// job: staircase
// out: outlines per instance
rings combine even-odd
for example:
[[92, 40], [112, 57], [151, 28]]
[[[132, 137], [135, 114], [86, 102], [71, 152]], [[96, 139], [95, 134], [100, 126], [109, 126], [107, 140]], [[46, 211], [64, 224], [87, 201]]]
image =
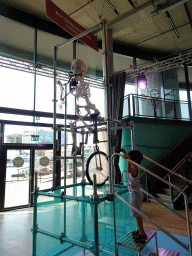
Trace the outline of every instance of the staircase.
[[[189, 155], [192, 150], [192, 136], [185, 141], [180, 144], [175, 148], [168, 154], [159, 161], [160, 164], [172, 170], [176, 166], [175, 172], [184, 177], [191, 180], [192, 178], [192, 159], [191, 155]], [[156, 197], [164, 203], [176, 210], [177, 209], [184, 209], [184, 202], [183, 195], [178, 192], [180, 191], [173, 189], [154, 177], [150, 175], [148, 178], [148, 190], [152, 195]], [[192, 187], [186, 182], [176, 176], [171, 174], [171, 175], [167, 176], [166, 180], [183, 190], [184, 190], [188, 197], [192, 192]], [[149, 170], [156, 174], [164, 179], [168, 172], [157, 165], [153, 165]], [[155, 202], [156, 200], [150, 199], [151, 202]], [[176, 165], [181, 162], [179, 166]]]
[[[173, 209], [174, 208], [173, 206], [171, 194], [170, 189], [166, 188], [162, 188], [159, 192], [160, 193], [156, 193], [155, 196], [155, 197], [168, 206]], [[149, 201], [154, 203], [158, 203], [157, 201], [151, 198], [150, 197]]]
[[[158, 247], [157, 232], [158, 231], [154, 230], [145, 229], [145, 232], [147, 236], [147, 239], [141, 242], [137, 243], [135, 241], [133, 238], [132, 234], [132, 230], [127, 230], [127, 233], [120, 237], [116, 242], [115, 252], [115, 256], [119, 256], [118, 250], [119, 252], [119, 246], [130, 248], [136, 251], [136, 254], [142, 256], [152, 256], [156, 255], [161, 256], [178, 256], [181, 254], [178, 252], [174, 251], [163, 248]], [[187, 250], [189, 249], [186, 245], [182, 243], [171, 234], [161, 227], [156, 223], [153, 221], [146, 215], [142, 212], [139, 212], [143, 218], [145, 218], [154, 225], [160, 230], [164, 232], [170, 237], [182, 246]], [[155, 238], [155, 248], [150, 251], [149, 253], [149, 250], [145, 250], [145, 253], [143, 250], [147, 245], [151, 239], [152, 239]], [[114, 195], [126, 204], [126, 205], [131, 206], [128, 201], [127, 201], [115, 192]], [[115, 224], [114, 228], [115, 234], [115, 238], [116, 236], [116, 231]], [[147, 253], [146, 255], [144, 254]]]

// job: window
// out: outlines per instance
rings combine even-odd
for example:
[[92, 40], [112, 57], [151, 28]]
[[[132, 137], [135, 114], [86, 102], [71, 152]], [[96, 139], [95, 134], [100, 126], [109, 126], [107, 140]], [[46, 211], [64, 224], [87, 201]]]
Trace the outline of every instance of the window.
[[0, 100], [0, 106], [3, 107], [22, 109], [33, 110], [34, 92], [34, 75], [30, 73], [25, 72], [8, 68], [0, 67], [0, 74], [1, 74], [0, 78], [1, 84], [0, 89], [1, 87]]

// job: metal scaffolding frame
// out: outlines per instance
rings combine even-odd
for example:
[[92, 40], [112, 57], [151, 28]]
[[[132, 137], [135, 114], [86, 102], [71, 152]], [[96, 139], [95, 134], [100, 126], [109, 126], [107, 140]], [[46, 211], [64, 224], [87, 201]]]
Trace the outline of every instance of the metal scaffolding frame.
[[[77, 39], [77, 38], [82, 36], [90, 32], [103, 25], [104, 39], [105, 43], [104, 44], [105, 49], [104, 50], [105, 59], [104, 62], [104, 71], [106, 95], [107, 121], [108, 145], [108, 150], [109, 170], [109, 174], [110, 188], [109, 193], [105, 199], [108, 200], [113, 201], [114, 228], [115, 244], [115, 248], [116, 250], [115, 255], [118, 255], [117, 249], [116, 232], [115, 206], [115, 197], [118, 197], [118, 194], [114, 192], [114, 174], [112, 161], [115, 154], [111, 155], [111, 139], [110, 134], [111, 130], [110, 125], [111, 121], [109, 117], [109, 87], [108, 56], [107, 28], [106, 20], [101, 24], [99, 24], [91, 29], [85, 31], [79, 35], [61, 44], [54, 47], [54, 98], [53, 103], [54, 107], [53, 120], [53, 178], [53, 183], [52, 192], [56, 187], [56, 161], [59, 159], [56, 154], [57, 148], [57, 143], [56, 134], [58, 130], [56, 122], [56, 107], [57, 101], [56, 97], [57, 81], [57, 50], [62, 46]], [[98, 234], [98, 201], [97, 203], [98, 198], [96, 184], [96, 175], [94, 175], [93, 190], [93, 201], [95, 202], [94, 207], [94, 247], [87, 249], [92, 249], [95, 256], [99, 256], [100, 250], [99, 245]], [[64, 160], [64, 172], [65, 170], [64, 179], [64, 192], [60, 195], [55, 194], [54, 197], [58, 196], [64, 200], [65, 200], [69, 197], [66, 194], [66, 158], [67, 160], [66, 151], [66, 147], [67, 143], [66, 139], [67, 125], [66, 126], [67, 102], [65, 105], [65, 125], [64, 123], [65, 140], [64, 144], [65, 148], [64, 157], [62, 157]], [[33, 234], [34, 238], [33, 239], [33, 256], [36, 252], [36, 236], [37, 232], [47, 235], [52, 235], [38, 229], [37, 222], [37, 217], [36, 215], [37, 209], [35, 209], [34, 219]], [[72, 240], [68, 241], [66, 237], [66, 231], [65, 229], [63, 235], [58, 237], [53, 237], [75, 244]], [[35, 193], [35, 206], [37, 206], [37, 195], [44, 192], [38, 192], [36, 184]], [[132, 127], [131, 127], [133, 139], [132, 143], [134, 148], [134, 123]], [[191, 246], [189, 248], [182, 244], [183, 247], [191, 252]], [[130, 160], [129, 161], [141, 168], [141, 166]], [[144, 214], [136, 209], [136, 211], [145, 217]], [[190, 228], [188, 227], [190, 241], [191, 239], [190, 232]], [[67, 89], [65, 89], [65, 99], [67, 96]], [[187, 206], [187, 199], [185, 196], [185, 203]], [[187, 218], [187, 224], [189, 225], [189, 218]], [[134, 208], [133, 206], [129, 204], [130, 208]], [[144, 169], [146, 172], [150, 172], [148, 170]], [[181, 194], [184, 191], [180, 190]], [[169, 181], [165, 183], [170, 184]], [[81, 200], [86, 200], [85, 198]]]
[[176, 56], [169, 59], [164, 60], [160, 61], [154, 59], [154, 63], [150, 64], [147, 63], [142, 65], [138, 66], [131, 67], [132, 71], [129, 72], [128, 71], [126, 76], [127, 80], [132, 80], [139, 75], [150, 75], [155, 73], [164, 71], [178, 67], [182, 65], [187, 65], [192, 64], [192, 50], [191, 52], [185, 53], [180, 53]]
[[[36, 72], [37, 75], [45, 76], [46, 77], [53, 78], [54, 76], [53, 71], [53, 67], [49, 67], [48, 65], [42, 64], [34, 64], [34, 62], [27, 61], [21, 60], [14, 58], [4, 56], [0, 56], [0, 67], [9, 68], [16, 70], [25, 72], [33, 74]], [[103, 80], [99, 78], [95, 78], [91, 76], [86, 76], [85, 78], [85, 82], [87, 82], [91, 85], [90, 86], [101, 88], [103, 88], [104, 87], [103, 82]], [[68, 79], [68, 72], [60, 69], [57, 69], [57, 76], [59, 80], [63, 81], [67, 81]]]
[[[56, 164], [57, 158], [56, 154], [57, 146], [57, 141], [56, 137], [57, 133], [56, 114], [56, 107], [57, 101], [56, 97], [57, 83], [57, 72], [58, 74], [57, 67], [57, 52], [59, 48], [69, 43], [74, 41], [79, 38], [95, 30], [103, 25], [103, 23], [99, 23], [99, 24], [85, 31], [84, 31], [76, 36], [75, 36], [70, 39], [63, 42], [58, 45], [54, 46], [54, 60], [53, 64], [54, 68], [54, 96], [53, 105], [54, 103], [53, 110], [53, 188], [57, 187], [56, 186]], [[64, 125], [65, 129], [64, 133], [65, 133], [64, 139], [65, 137], [64, 146], [65, 146], [64, 153], [64, 172], [66, 177], [66, 147], [67, 143], [66, 138], [66, 118], [67, 108], [67, 104], [65, 104], [65, 120]], [[68, 90], [65, 90], [65, 97], [67, 96], [66, 91]], [[66, 183], [65, 179], [64, 181], [64, 185]]]

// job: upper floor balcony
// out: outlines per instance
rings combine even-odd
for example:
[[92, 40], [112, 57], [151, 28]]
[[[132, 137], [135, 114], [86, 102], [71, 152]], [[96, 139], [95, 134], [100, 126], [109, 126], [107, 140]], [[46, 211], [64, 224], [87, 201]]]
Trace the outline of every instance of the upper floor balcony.
[[125, 97], [124, 99], [123, 118], [132, 117], [136, 117], [155, 118], [160, 119], [179, 120], [190, 121], [192, 120], [191, 109], [191, 102], [189, 107], [189, 101], [187, 101], [173, 100], [155, 97], [146, 96], [142, 95], [130, 94], [126, 96]]

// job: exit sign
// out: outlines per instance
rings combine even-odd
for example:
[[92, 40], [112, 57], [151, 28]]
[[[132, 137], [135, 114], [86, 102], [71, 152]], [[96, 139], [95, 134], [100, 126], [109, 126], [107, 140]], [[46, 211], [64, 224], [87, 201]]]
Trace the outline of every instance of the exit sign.
[[39, 141], [39, 135], [31, 135], [31, 141]]

